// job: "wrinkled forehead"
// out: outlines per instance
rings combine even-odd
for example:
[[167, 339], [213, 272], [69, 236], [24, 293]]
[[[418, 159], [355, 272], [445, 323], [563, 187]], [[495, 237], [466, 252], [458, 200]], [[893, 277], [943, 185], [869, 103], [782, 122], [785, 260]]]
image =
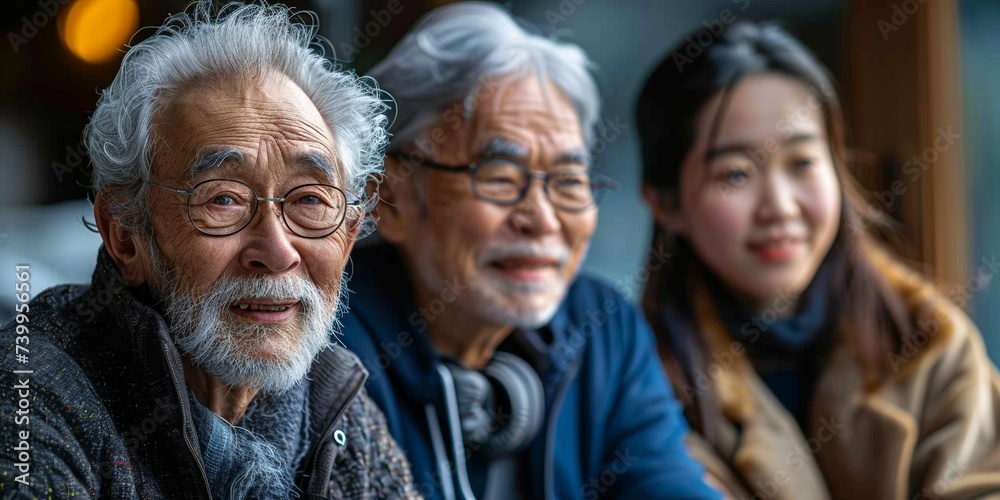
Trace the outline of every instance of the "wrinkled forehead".
[[533, 113], [547, 116], [554, 121], [579, 128], [579, 118], [570, 100], [559, 87], [549, 80], [532, 73], [518, 77], [496, 78], [481, 84], [475, 91], [476, 100], [480, 100], [479, 113], [514, 115]]
[[518, 142], [542, 140], [549, 141], [562, 147], [583, 147], [584, 136], [579, 117], [572, 103], [556, 85], [533, 74], [518, 78], [493, 81], [482, 84], [474, 94], [472, 122], [471, 130], [474, 136], [469, 147], [481, 146], [481, 142], [503, 137]]
[[158, 168], [168, 168], [174, 176], [197, 172], [181, 172], [179, 168], [188, 167], [206, 152], [235, 149], [241, 152], [244, 159], [253, 159], [269, 147], [275, 147], [287, 162], [290, 157], [309, 157], [326, 161], [340, 177], [335, 154], [335, 143], [332, 132], [319, 110], [301, 88], [285, 76], [275, 72], [245, 77], [228, 77], [194, 82], [167, 98], [156, 117], [155, 125], [161, 145], [157, 150]]

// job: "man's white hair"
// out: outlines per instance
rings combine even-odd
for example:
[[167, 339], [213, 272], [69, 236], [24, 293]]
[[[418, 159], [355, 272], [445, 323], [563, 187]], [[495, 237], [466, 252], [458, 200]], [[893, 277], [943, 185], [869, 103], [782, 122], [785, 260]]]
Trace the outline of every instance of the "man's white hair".
[[419, 139], [441, 120], [441, 112], [448, 106], [461, 101], [465, 118], [469, 118], [476, 107], [475, 94], [480, 85], [534, 73], [540, 80], [552, 82], [573, 104], [588, 146], [592, 146], [600, 109], [599, 90], [591, 72], [593, 64], [578, 46], [557, 41], [529, 31], [506, 10], [498, 5], [482, 2], [459, 2], [438, 8], [425, 15], [382, 61], [368, 72], [395, 100], [395, 119], [390, 129], [393, 135], [390, 149], [395, 152]]
[[153, 124], [154, 116], [165, 102], [198, 81], [259, 76], [271, 71], [279, 72], [298, 85], [311, 100], [332, 132], [336, 143], [336, 167], [345, 180], [347, 189], [360, 196], [364, 196], [367, 180], [381, 171], [387, 139], [384, 95], [371, 80], [341, 69], [325, 57], [326, 41], [317, 37], [317, 18], [312, 12], [297, 12], [280, 5], [230, 3], [213, 12], [212, 0], [200, 0], [184, 12], [170, 17], [153, 35], [129, 49], [113, 82], [102, 92], [91, 121], [83, 133], [93, 166], [92, 187], [98, 191], [110, 187], [122, 188], [107, 198], [109, 212], [131, 231], [143, 235], [151, 235], [150, 216], [144, 180], [149, 180], [157, 139]]

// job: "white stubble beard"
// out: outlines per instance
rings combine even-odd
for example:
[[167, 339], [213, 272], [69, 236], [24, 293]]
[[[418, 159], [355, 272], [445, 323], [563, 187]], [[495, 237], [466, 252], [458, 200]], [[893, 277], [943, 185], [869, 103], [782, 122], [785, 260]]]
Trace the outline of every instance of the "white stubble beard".
[[[344, 277], [331, 307], [327, 298], [314, 284], [302, 278], [287, 276], [272, 278], [260, 276], [222, 277], [207, 293], [197, 294], [181, 288], [176, 279], [177, 271], [162, 258], [162, 253], [154, 247], [150, 252], [152, 270], [163, 279], [153, 285], [158, 298], [162, 301], [171, 336], [179, 350], [188, 356], [193, 364], [232, 386], [258, 388], [262, 394], [279, 394], [294, 386], [305, 377], [319, 353], [329, 346], [330, 335], [338, 335], [346, 287]], [[290, 297], [299, 300], [301, 309], [292, 325], [269, 325], [237, 321], [228, 310], [236, 300], [251, 298], [285, 299]], [[279, 359], [263, 359], [253, 354], [253, 349], [266, 342], [279, 351], [270, 353]]]
[[[558, 274], [543, 282], [512, 283], [501, 278], [491, 279], [482, 276], [482, 272], [488, 268], [488, 261], [492, 260], [500, 254], [512, 254], [521, 255], [541, 252], [551, 255], [552, 251], [546, 251], [531, 243], [515, 243], [485, 249], [477, 264], [481, 278], [468, 282], [467, 298], [464, 302], [460, 297], [447, 307], [454, 307], [462, 302], [481, 319], [491, 324], [511, 326], [524, 329], [536, 329], [547, 324], [557, 311], [565, 295], [568, 284]], [[444, 278], [436, 271], [430, 252], [422, 252], [416, 257], [415, 270], [417, 277], [428, 290], [438, 290], [439, 295], [444, 295]], [[519, 307], [508, 302], [508, 296], [527, 293], [546, 294], [553, 298], [542, 307]], [[553, 255], [561, 262], [560, 269], [567, 264], [569, 251], [561, 249]]]

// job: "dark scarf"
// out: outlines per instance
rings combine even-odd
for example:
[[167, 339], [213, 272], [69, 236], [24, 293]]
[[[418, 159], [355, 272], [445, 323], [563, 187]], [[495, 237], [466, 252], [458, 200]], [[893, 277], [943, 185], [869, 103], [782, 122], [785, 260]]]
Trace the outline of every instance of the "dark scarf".
[[803, 427], [808, 418], [808, 410], [817, 378], [830, 340], [829, 296], [830, 268], [824, 261], [818, 270], [811, 284], [798, 298], [794, 313], [778, 317], [779, 309], [791, 307], [783, 297], [778, 299], [763, 311], [754, 311], [741, 304], [717, 277], [707, 272], [705, 281], [721, 320], [733, 338], [742, 341], [758, 374], [773, 393]]
[[308, 378], [279, 396], [259, 395], [251, 402], [238, 426], [234, 427], [199, 403], [192, 392], [188, 390], [194, 424], [198, 432], [202, 456], [213, 496], [221, 499], [298, 498], [294, 475], [301, 466], [309, 447], [309, 430]]

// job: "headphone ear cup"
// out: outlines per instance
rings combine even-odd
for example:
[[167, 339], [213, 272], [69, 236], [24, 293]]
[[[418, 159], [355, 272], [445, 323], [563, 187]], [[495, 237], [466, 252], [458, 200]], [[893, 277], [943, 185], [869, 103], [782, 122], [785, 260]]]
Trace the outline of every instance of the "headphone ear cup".
[[491, 417], [486, 409], [494, 404], [493, 389], [491, 383], [483, 373], [465, 368], [461, 366], [445, 363], [453, 377], [460, 420], [464, 442], [481, 446], [486, 444], [490, 431]]
[[532, 367], [525, 361], [516, 355], [504, 352], [496, 352], [484, 371], [487, 377], [498, 384], [506, 394], [509, 405], [510, 421], [500, 422], [502, 427], [489, 435], [486, 447], [494, 454], [508, 454], [522, 450], [531, 442], [542, 427], [545, 407], [544, 392], [540, 378]]

